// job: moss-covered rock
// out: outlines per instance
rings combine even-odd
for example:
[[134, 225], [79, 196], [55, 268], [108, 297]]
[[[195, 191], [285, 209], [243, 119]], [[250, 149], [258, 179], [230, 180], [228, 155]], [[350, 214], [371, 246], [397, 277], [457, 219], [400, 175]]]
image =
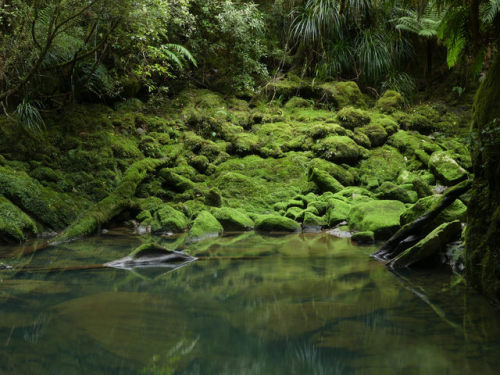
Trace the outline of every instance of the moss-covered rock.
[[327, 222], [325, 218], [314, 214], [314, 213], [306, 211], [304, 217], [303, 223], [304, 227], [323, 227], [327, 225]]
[[388, 90], [377, 100], [376, 107], [383, 112], [387, 113], [391, 113], [402, 108], [404, 103], [403, 97], [396, 91], [392, 90]]
[[183, 192], [194, 188], [194, 183], [187, 178], [176, 173], [170, 168], [165, 168], [160, 170], [159, 174], [163, 181], [163, 186], [168, 189], [179, 192]]
[[387, 239], [399, 229], [400, 225], [400, 215], [406, 208], [403, 202], [391, 200], [374, 200], [369, 202], [364, 202], [356, 204], [350, 210], [348, 218], [349, 226], [352, 229], [360, 231], [371, 231], [374, 233], [375, 239], [380, 240]]
[[312, 102], [309, 100], [299, 97], [294, 96], [290, 100], [289, 99], [285, 105], [285, 108], [289, 109], [294, 108], [308, 108], [312, 107]]
[[357, 243], [360, 244], [373, 244], [375, 241], [374, 233], [371, 231], [366, 231], [362, 232], [357, 232], [353, 233], [351, 239]]
[[347, 220], [352, 206], [348, 203], [342, 200], [334, 198], [328, 199], [328, 207], [326, 215], [326, 219], [328, 227], [333, 227], [338, 224], [342, 222]]
[[325, 101], [332, 104], [339, 109], [348, 106], [355, 106], [361, 108], [366, 108], [366, 101], [361, 91], [356, 83], [352, 81], [346, 81], [344, 82], [329, 82], [319, 85], [316, 89], [317, 94], [316, 96]]
[[183, 213], [164, 203], [157, 211], [155, 215], [158, 220], [159, 227], [152, 231], [161, 232], [171, 232], [178, 233], [183, 232], [187, 229], [189, 225], [189, 221]]
[[223, 207], [221, 208], [216, 208], [212, 210], [213, 216], [220, 222], [223, 227], [225, 231], [246, 231], [254, 229], [254, 222], [250, 217], [240, 210], [235, 209], [227, 207]]
[[206, 193], [205, 200], [205, 204], [208, 206], [217, 207], [221, 207], [222, 203], [222, 196], [219, 189], [213, 188]]
[[446, 244], [459, 239], [462, 231], [461, 223], [457, 220], [449, 223], [443, 223], [416, 244], [406, 250], [393, 259], [389, 264], [391, 268], [404, 268], [420, 262], [445, 249]]
[[266, 215], [261, 217], [256, 221], [255, 225], [255, 229], [259, 231], [266, 232], [296, 232], [300, 231], [300, 224], [293, 220], [286, 217], [282, 217], [277, 215]]
[[347, 186], [356, 185], [356, 178], [350, 170], [339, 165], [335, 164], [323, 159], [316, 158], [309, 161], [309, 168], [315, 168], [326, 171], [330, 175], [340, 182], [342, 185]]
[[368, 151], [364, 148], [358, 145], [350, 138], [346, 136], [330, 136], [319, 141], [314, 145], [313, 150], [317, 156], [329, 161], [337, 163], [341, 163], [354, 164], [362, 158], [368, 155]]
[[455, 184], [464, 180], [467, 178], [467, 171], [460, 166], [450, 155], [449, 151], [437, 151], [432, 154], [429, 160], [429, 167], [440, 181], [444, 183], [448, 186], [455, 185]]
[[223, 227], [217, 219], [208, 211], [201, 211], [197, 216], [193, 223], [192, 227], [189, 231], [188, 236], [191, 241], [197, 241], [208, 238], [220, 236], [223, 232]]
[[346, 128], [351, 130], [355, 128], [364, 126], [370, 123], [370, 116], [363, 110], [352, 107], [346, 107], [342, 109], [337, 113], [337, 119], [342, 126]]
[[[400, 220], [401, 226], [412, 222], [432, 209], [434, 205], [439, 202], [440, 196], [436, 195], [432, 195], [418, 200], [415, 204], [408, 208], [401, 214]], [[467, 208], [460, 200], [456, 200], [438, 215], [433, 221], [431, 226], [436, 227], [443, 223], [457, 220], [464, 221], [467, 213]]]
[[358, 132], [365, 134], [369, 138], [371, 146], [374, 147], [382, 146], [386, 141], [388, 137], [388, 134], [385, 128], [379, 124], [371, 124], [355, 130], [360, 131]]
[[316, 184], [320, 192], [324, 192], [329, 191], [335, 193], [340, 191], [345, 187], [341, 183], [325, 171], [315, 168], [311, 168], [309, 172], [309, 180]]
[[414, 203], [418, 200], [418, 195], [415, 191], [403, 188], [401, 185], [397, 185], [386, 180], [379, 188], [379, 192], [376, 196], [377, 199], [393, 200], [397, 200], [406, 203]]
[[25, 241], [28, 237], [38, 233], [38, 229], [34, 220], [30, 218], [30, 217], [2, 195], [0, 195], [0, 242], [20, 242]]
[[386, 145], [382, 147], [372, 150], [368, 158], [361, 161], [359, 169], [362, 183], [369, 188], [375, 188], [385, 181], [395, 181], [402, 170], [404, 170], [406, 166], [406, 161], [403, 155], [396, 149], [390, 146]]
[[302, 222], [304, 218], [305, 214], [305, 210], [299, 207], [291, 207], [287, 209], [284, 216], [288, 218], [292, 219], [298, 222]]

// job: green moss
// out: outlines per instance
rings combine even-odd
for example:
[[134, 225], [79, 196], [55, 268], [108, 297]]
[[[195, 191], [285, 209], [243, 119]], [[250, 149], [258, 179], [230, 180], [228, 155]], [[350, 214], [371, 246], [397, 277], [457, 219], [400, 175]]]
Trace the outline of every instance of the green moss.
[[371, 120], [369, 115], [363, 110], [352, 107], [346, 107], [342, 109], [337, 113], [337, 119], [342, 126], [349, 129], [353, 129], [359, 127], [369, 124]]
[[314, 145], [313, 150], [317, 156], [326, 160], [338, 163], [354, 164], [355, 163], [368, 154], [368, 151], [362, 147], [356, 144], [353, 140], [346, 136], [330, 136], [321, 140], [320, 140]]
[[380, 240], [387, 239], [399, 229], [400, 225], [400, 216], [406, 207], [402, 202], [390, 200], [375, 200], [356, 204], [350, 209], [348, 220], [350, 229], [361, 231], [371, 231], [374, 233], [375, 239]]
[[284, 216], [288, 218], [292, 219], [298, 222], [302, 222], [304, 218], [305, 212], [306, 211], [302, 208], [298, 207], [291, 207], [287, 209]]
[[189, 239], [193, 241], [197, 241], [208, 238], [220, 236], [223, 232], [223, 227], [217, 219], [208, 211], [201, 211], [197, 216], [193, 223], [192, 227], [188, 234]]
[[158, 232], [171, 232], [178, 233], [183, 232], [188, 228], [189, 222], [185, 215], [181, 212], [166, 204], [164, 204], [156, 211], [155, 216], [160, 224], [158, 230], [152, 230]]
[[454, 185], [459, 182], [465, 180], [467, 177], [467, 171], [462, 168], [452, 157], [448, 151], [437, 151], [432, 154], [429, 160], [429, 167], [433, 172], [438, 179], [448, 186]]
[[[401, 214], [400, 220], [401, 226], [412, 222], [432, 209], [435, 204], [439, 202], [440, 196], [434, 195], [419, 199], [416, 203], [407, 209]], [[464, 221], [467, 213], [467, 208], [460, 200], [456, 200], [448, 207], [439, 214], [433, 221], [430, 227], [436, 227], [446, 222], [457, 220]]]
[[329, 191], [335, 193], [343, 189], [345, 187], [327, 172], [316, 168], [311, 168], [308, 176], [310, 181], [316, 184], [320, 192], [324, 192]]
[[312, 107], [312, 102], [303, 98], [297, 97], [296, 96], [289, 99], [285, 105], [285, 108], [289, 109], [294, 108], [308, 108]]
[[358, 127], [357, 129], [356, 129], [352, 132], [349, 131], [348, 136], [352, 139], [359, 145], [366, 148], [371, 148], [372, 146], [370, 139], [364, 132], [360, 132]]
[[143, 157], [143, 155], [139, 149], [135, 141], [132, 139], [119, 134], [112, 133], [110, 136], [110, 146], [114, 156], [120, 158], [127, 158], [138, 159]]
[[[385, 181], [379, 188], [379, 193], [375, 197], [378, 199], [392, 200], [396, 200], [400, 201], [404, 203], [414, 203], [418, 200], [418, 195], [415, 191], [407, 189], [400, 185], [397, 185], [391, 182]], [[412, 185], [409, 186], [413, 187]]]
[[342, 200], [334, 198], [332, 198], [327, 201], [328, 205], [326, 216], [326, 220], [329, 227], [333, 227], [338, 224], [342, 222], [347, 220], [351, 208], [350, 204]]
[[2, 195], [0, 195], [0, 242], [20, 242], [25, 241], [27, 237], [32, 236], [38, 233], [38, 229], [34, 220], [32, 219], [25, 213]]
[[359, 171], [361, 176], [361, 180], [363, 184], [369, 187], [375, 187], [381, 184], [385, 181], [395, 181], [400, 173], [405, 169], [406, 163], [404, 156], [399, 153], [395, 148], [386, 145], [382, 147], [372, 150], [369, 156], [366, 160], [362, 160], [360, 164]]
[[235, 209], [227, 207], [223, 207], [221, 208], [217, 208], [212, 210], [213, 216], [220, 222], [223, 227], [225, 231], [246, 231], [254, 229], [254, 222], [250, 217], [240, 210]]
[[392, 268], [404, 268], [420, 262], [444, 250], [448, 243], [459, 239], [462, 229], [459, 221], [452, 221], [454, 222], [444, 223], [435, 229], [424, 238], [414, 245], [400, 254], [389, 263]]
[[371, 147], [377, 147], [383, 145], [386, 141], [388, 137], [388, 134], [384, 127], [378, 124], [371, 124], [364, 127], [356, 129], [359, 132], [364, 134], [368, 137], [370, 141]]
[[259, 231], [266, 232], [295, 232], [300, 231], [300, 224], [293, 220], [288, 218], [275, 215], [264, 215], [257, 220], [255, 224], [255, 229]]
[[396, 91], [392, 90], [388, 90], [377, 100], [376, 107], [378, 108], [383, 112], [387, 113], [391, 113], [397, 110], [402, 108], [404, 103], [403, 97]]
[[373, 121], [373, 125], [378, 125], [384, 128], [388, 135], [391, 135], [395, 133], [399, 130], [399, 126], [396, 121], [395, 122], [392, 118], [386, 117], [381, 117], [383, 118], [378, 118], [374, 120]]
[[345, 82], [330, 82], [319, 85], [317, 89], [319, 92], [317, 96], [338, 108], [342, 108], [348, 106], [354, 106], [362, 108], [366, 107], [366, 102], [357, 84], [351, 81], [347, 81]]
[[429, 155], [436, 151], [441, 151], [441, 148], [432, 140], [428, 137], [419, 134], [414, 132], [400, 131], [392, 135], [388, 140], [388, 144], [389, 144], [397, 148], [401, 152], [409, 156], [414, 155], [416, 151], [421, 150], [425, 151]]
[[163, 187], [179, 192], [183, 192], [194, 188], [194, 183], [189, 179], [178, 174], [174, 172], [169, 168], [165, 168], [160, 170], [159, 174], [163, 180]]
[[77, 198], [68, 194], [59, 193], [43, 186], [37, 181], [31, 178], [24, 172], [13, 170], [7, 167], [0, 167], [0, 193], [25, 212], [40, 222], [52, 229], [61, 229], [73, 221], [83, 208], [87, 207], [87, 202], [81, 198]]
[[303, 221], [303, 225], [306, 227], [325, 227], [327, 224], [326, 218], [318, 216], [315, 214], [311, 212], [305, 212], [304, 218]]
[[312, 92], [311, 86], [309, 82], [293, 74], [287, 74], [289, 75], [276, 78], [268, 82], [264, 88], [265, 93], [269, 99], [279, 99], [286, 100], [291, 98], [295, 96], [303, 96], [310, 97]]

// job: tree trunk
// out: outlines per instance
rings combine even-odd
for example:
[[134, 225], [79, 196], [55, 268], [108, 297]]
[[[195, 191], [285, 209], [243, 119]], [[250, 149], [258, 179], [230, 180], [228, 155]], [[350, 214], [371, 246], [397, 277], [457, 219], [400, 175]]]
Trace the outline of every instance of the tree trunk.
[[468, 213], [468, 223], [466, 235], [466, 274], [469, 284], [476, 288], [491, 300], [500, 302], [500, 54], [497, 52], [493, 63], [485, 79], [478, 90], [475, 98], [472, 131], [475, 136], [471, 151], [475, 176]]

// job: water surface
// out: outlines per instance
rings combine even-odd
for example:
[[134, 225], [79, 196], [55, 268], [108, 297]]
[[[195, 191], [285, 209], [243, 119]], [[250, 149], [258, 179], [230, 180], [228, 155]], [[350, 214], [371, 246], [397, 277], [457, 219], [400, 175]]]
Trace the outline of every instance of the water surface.
[[[145, 239], [116, 232], [49, 249], [32, 256], [2, 259], [0, 263], [27, 267], [28, 272], [0, 271], [0, 374], [284, 374], [497, 374], [500, 363], [500, 316], [481, 296], [452, 285], [453, 278], [439, 270], [407, 272], [396, 276], [368, 256], [374, 247], [357, 247], [347, 239], [336, 239], [326, 234], [294, 235], [274, 237], [250, 233], [209, 240], [187, 246], [186, 250], [198, 256], [200, 260], [172, 272], [158, 267], [131, 271], [110, 269], [60, 271], [58, 267], [99, 264], [123, 257]], [[158, 239], [171, 248], [177, 248], [183, 239]], [[16, 254], [13, 248], [3, 248], [0, 254]]]

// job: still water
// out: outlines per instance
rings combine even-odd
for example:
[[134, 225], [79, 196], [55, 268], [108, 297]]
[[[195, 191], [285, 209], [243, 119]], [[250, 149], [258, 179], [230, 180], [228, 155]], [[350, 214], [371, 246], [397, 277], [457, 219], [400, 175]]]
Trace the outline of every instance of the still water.
[[0, 263], [25, 267], [25, 271], [0, 270], [0, 374], [155, 374], [284, 374], [498, 374], [500, 363], [500, 315], [481, 297], [453, 284], [455, 279], [441, 271], [410, 271], [397, 276], [368, 256], [375, 248], [354, 246], [348, 239], [337, 239], [326, 234], [296, 235], [276, 237], [247, 233], [182, 246], [183, 239], [156, 239], [171, 248], [182, 248], [199, 257], [197, 261], [173, 271], [162, 268], [128, 270], [102, 269], [61, 270], [56, 267], [81, 266], [103, 263], [123, 257], [140, 244], [143, 238], [117, 232], [49, 249], [31, 256], [13, 257], [20, 249], [2, 248], [0, 254], [12, 256], [0, 259]]

